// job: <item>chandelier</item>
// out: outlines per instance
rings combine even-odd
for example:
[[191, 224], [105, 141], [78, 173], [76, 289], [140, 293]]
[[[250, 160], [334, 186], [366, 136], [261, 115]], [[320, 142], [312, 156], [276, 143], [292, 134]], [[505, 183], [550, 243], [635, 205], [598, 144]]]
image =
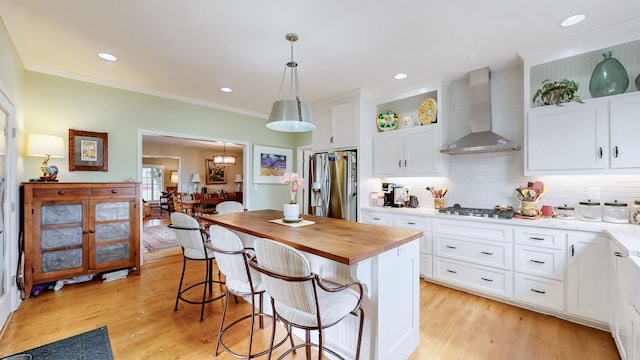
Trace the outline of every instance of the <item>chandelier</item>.
[[235, 165], [236, 163], [236, 156], [234, 155], [230, 155], [226, 154], [226, 143], [223, 143], [224, 151], [223, 149], [223, 154], [213, 155], [213, 160], [214, 164], [231, 165]]

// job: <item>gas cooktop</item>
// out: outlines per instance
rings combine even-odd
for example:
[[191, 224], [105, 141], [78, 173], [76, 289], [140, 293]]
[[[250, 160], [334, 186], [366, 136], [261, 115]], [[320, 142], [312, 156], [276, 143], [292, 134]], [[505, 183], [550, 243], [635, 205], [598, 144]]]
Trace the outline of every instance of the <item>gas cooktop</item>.
[[514, 217], [516, 213], [511, 207], [501, 207], [497, 206], [492, 209], [474, 208], [470, 208], [462, 207], [458, 204], [454, 204], [453, 206], [439, 209], [440, 213], [455, 215], [467, 216], [482, 217], [491, 218], [510, 219]]

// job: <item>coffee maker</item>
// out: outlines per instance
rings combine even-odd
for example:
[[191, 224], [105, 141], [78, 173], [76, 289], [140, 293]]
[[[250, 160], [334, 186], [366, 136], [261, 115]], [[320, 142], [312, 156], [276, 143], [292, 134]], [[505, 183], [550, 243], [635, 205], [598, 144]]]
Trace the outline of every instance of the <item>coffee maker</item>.
[[382, 192], [384, 195], [384, 201], [383, 206], [393, 206], [394, 198], [394, 193], [393, 189], [394, 183], [382, 183]]

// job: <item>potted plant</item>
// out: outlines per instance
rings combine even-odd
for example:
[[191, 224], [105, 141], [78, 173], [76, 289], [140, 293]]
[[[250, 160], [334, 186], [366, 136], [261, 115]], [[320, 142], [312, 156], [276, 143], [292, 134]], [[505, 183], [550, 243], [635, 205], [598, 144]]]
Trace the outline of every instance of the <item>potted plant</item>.
[[572, 101], [583, 103], [579, 96], [575, 95], [579, 88], [579, 84], [573, 80], [563, 79], [559, 81], [552, 81], [549, 79], [542, 81], [542, 87], [537, 90], [532, 100], [534, 104], [538, 106], [549, 105], [554, 105], [563, 106], [560, 104]]

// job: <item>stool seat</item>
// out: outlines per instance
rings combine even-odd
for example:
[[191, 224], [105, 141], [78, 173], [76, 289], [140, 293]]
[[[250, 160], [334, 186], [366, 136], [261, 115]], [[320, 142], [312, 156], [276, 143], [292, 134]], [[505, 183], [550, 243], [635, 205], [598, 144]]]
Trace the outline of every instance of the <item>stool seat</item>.
[[[179, 301], [183, 301], [190, 304], [200, 304], [201, 308], [200, 321], [203, 321], [204, 313], [204, 305], [208, 303], [223, 298], [224, 294], [213, 296], [213, 283], [224, 285], [222, 281], [213, 279], [213, 261], [215, 256], [212, 250], [207, 249], [205, 245], [208, 241], [206, 232], [201, 229], [197, 220], [183, 213], [173, 212], [171, 216], [172, 223], [168, 226], [173, 229], [176, 235], [176, 238], [181, 247], [183, 255], [183, 266], [174, 309], [177, 312]], [[204, 280], [183, 288], [184, 278], [187, 266], [187, 261], [201, 261], [205, 262], [205, 276]], [[186, 293], [197, 287], [202, 287], [202, 300], [193, 300], [187, 297]], [[209, 294], [209, 298], [207, 298], [207, 290]]]

